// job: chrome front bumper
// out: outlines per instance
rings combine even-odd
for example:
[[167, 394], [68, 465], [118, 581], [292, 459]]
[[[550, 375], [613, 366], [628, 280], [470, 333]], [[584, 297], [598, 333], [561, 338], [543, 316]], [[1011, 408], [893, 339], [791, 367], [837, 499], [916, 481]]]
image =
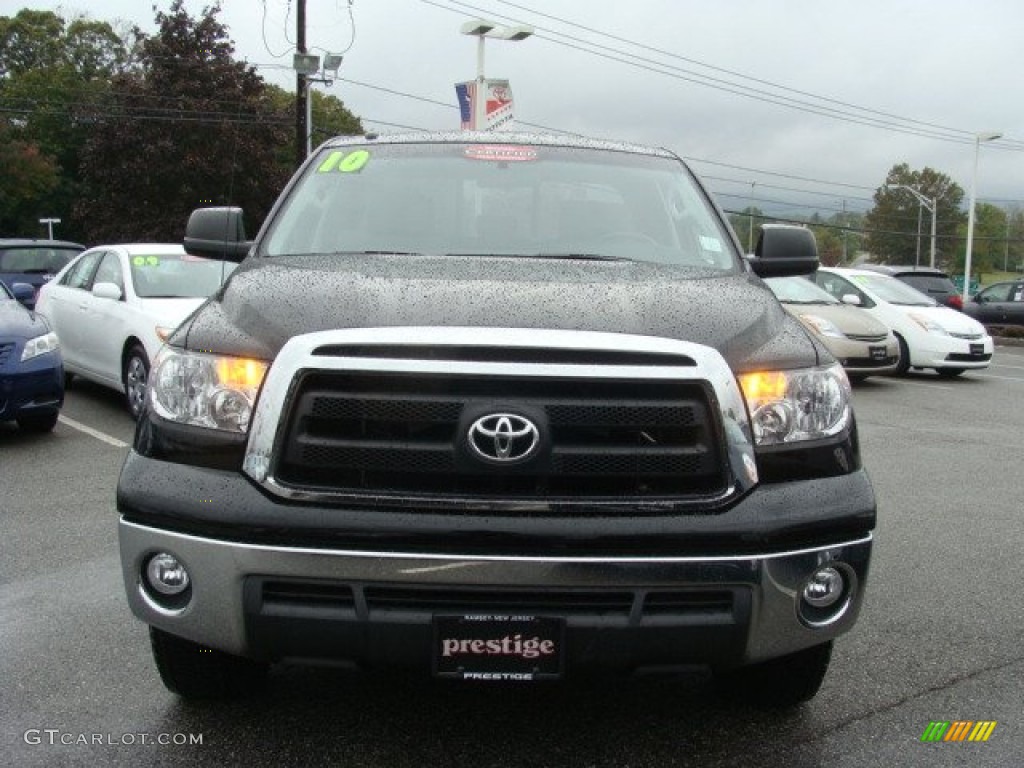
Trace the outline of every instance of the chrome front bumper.
[[[255, 579], [346, 585], [359, 597], [370, 586], [467, 590], [612, 590], [636, 596], [637, 607], [649, 591], [724, 589], [740, 597], [731, 633], [737, 642], [726, 663], [748, 663], [787, 654], [831, 639], [849, 629], [857, 619], [867, 575], [872, 536], [812, 548], [750, 555], [702, 557], [519, 557], [512, 555], [449, 555], [300, 548], [245, 544], [165, 531], [121, 520], [119, 526], [122, 567], [130, 607], [138, 618], [169, 633], [237, 655], [284, 659], [298, 655], [292, 650], [276, 651], [253, 643], [251, 598], [245, 587]], [[656, 638], [663, 650], [666, 638], [684, 638], [689, 649], [715, 645], [721, 617], [646, 615], [636, 608], [617, 620], [566, 614], [567, 631], [577, 634], [578, 647], [595, 648], [599, 642], [618, 634], [619, 650], [640, 638], [645, 644]], [[798, 609], [801, 588], [816, 567], [836, 563], [848, 578], [849, 588], [837, 617], [817, 624], [803, 620]], [[169, 552], [188, 568], [193, 589], [188, 604], [176, 609], [163, 608], [143, 586], [141, 575], [149, 558], [157, 552]], [[397, 641], [406, 633], [421, 639], [429, 634], [430, 615], [406, 615], [397, 620], [375, 613], [358, 597], [350, 614], [333, 617], [364, 642], [384, 623]], [[339, 658], [360, 663], [361, 650], [338, 648]], [[707, 647], [688, 661], [706, 662], [715, 649]], [[497, 613], [483, 601], [477, 609], [482, 613]], [[288, 624], [287, 611], [275, 620]]]

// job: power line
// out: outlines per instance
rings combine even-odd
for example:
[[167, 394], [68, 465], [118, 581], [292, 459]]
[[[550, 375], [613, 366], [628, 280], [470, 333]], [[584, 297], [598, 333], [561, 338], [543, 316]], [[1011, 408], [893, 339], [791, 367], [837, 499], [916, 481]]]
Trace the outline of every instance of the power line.
[[[906, 118], [894, 118], [908, 125], [900, 125], [885, 117], [874, 117], [859, 115], [833, 107], [816, 104], [791, 97], [768, 93], [759, 89], [650, 59], [632, 53], [538, 26], [534, 24], [535, 28], [557, 36], [552, 37], [536, 33], [534, 37], [615, 62], [744, 97], [846, 122], [959, 144], [974, 144], [974, 135], [959, 129], [913, 127], [914, 124], [931, 125]], [[510, 19], [515, 23], [529, 23], [458, 0], [446, 1], [478, 13], [497, 15], [503, 19]], [[1024, 142], [1003, 141], [992, 146], [1002, 149], [1018, 151], [1024, 150]], [[465, 17], [465, 12], [430, 0], [420, 0], [421, 2]], [[857, 107], [862, 111], [885, 115], [889, 114]], [[581, 46], [566, 42], [558, 38], [576, 41]], [[646, 47], [641, 44], [629, 41], [633, 46]], [[834, 103], [843, 103], [835, 100], [822, 99]], [[582, 26], [569, 22], [564, 22], [574, 26]], [[610, 51], [613, 55], [601, 51]]]
[[492, 0], [494, 1], [545, 18], [647, 51], [682, 61], [724, 74], [783, 91], [866, 113], [939, 130], [963, 134], [973, 140], [973, 133], [965, 130], [904, 117], [892, 113], [881, 111], [791, 87], [711, 64], [613, 34], [567, 19], [559, 17], [506, 0]]

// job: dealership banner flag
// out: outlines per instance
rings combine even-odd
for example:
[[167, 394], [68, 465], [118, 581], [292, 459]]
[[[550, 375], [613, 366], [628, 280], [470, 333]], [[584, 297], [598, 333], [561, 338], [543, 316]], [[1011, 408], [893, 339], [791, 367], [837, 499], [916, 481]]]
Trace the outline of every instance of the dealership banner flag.
[[461, 130], [476, 130], [476, 118], [477, 81], [468, 81], [455, 84], [461, 119]]
[[513, 96], [508, 80], [484, 80], [485, 116], [483, 128], [487, 130], [493, 129], [513, 119]]
[[482, 81], [468, 81], [455, 84], [460, 113], [462, 130], [491, 130], [513, 120], [513, 95], [508, 80], [486, 79]]

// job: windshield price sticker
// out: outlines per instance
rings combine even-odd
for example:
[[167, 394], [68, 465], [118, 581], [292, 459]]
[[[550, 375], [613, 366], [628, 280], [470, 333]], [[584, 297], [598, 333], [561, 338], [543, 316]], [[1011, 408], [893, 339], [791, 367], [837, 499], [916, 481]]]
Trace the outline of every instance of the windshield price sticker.
[[534, 161], [538, 159], [538, 153], [534, 148], [530, 147], [503, 145], [472, 145], [465, 148], [465, 156], [470, 159], [507, 162], [519, 162]]
[[366, 165], [370, 158], [370, 153], [366, 150], [357, 150], [347, 154], [340, 150], [335, 150], [325, 159], [317, 169], [317, 173], [327, 173], [335, 171], [346, 173], [352, 173], [360, 171]]
[[526, 616], [488, 615], [467, 615], [463, 616], [436, 616], [434, 620], [435, 638], [434, 663], [436, 676], [469, 680], [498, 681], [531, 681], [556, 679], [561, 676], [564, 621], [558, 618]]

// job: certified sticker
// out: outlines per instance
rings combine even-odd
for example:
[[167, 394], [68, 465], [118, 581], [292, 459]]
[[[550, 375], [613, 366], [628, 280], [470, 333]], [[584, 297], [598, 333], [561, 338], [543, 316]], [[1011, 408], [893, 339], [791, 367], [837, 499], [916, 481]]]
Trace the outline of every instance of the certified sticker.
[[465, 148], [465, 156], [470, 159], [506, 162], [522, 162], [538, 160], [538, 155], [535, 148], [523, 146], [501, 145], [472, 145]]

